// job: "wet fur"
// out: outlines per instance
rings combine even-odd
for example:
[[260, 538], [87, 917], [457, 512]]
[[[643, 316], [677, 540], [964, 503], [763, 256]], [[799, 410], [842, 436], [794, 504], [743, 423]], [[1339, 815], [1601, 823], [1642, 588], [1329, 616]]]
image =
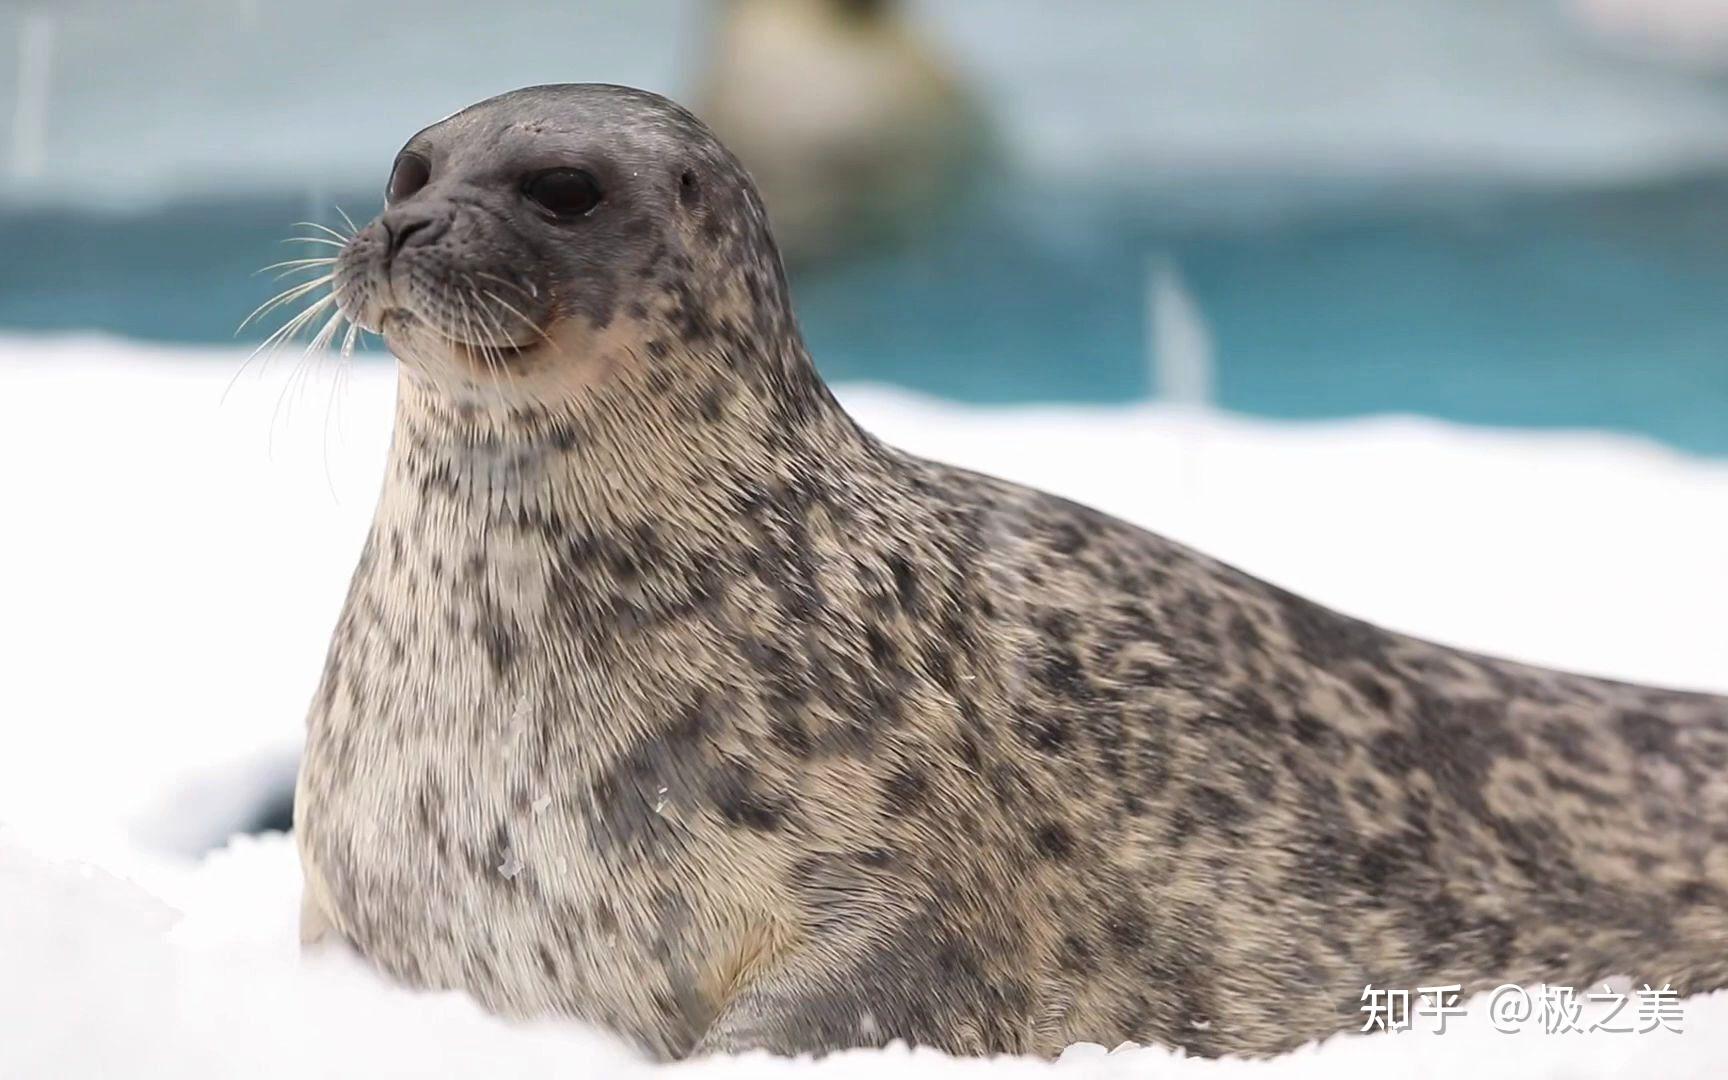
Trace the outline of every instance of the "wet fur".
[[[387, 479], [311, 714], [296, 817], [313, 932], [329, 925], [385, 971], [415, 985], [464, 988], [506, 1015], [568, 1014], [606, 1025], [666, 1059], [709, 1050], [824, 1051], [902, 1039], [959, 1053], [1055, 1053], [1071, 1042], [1155, 1041], [1202, 1054], [1275, 1052], [1359, 1024], [1362, 987], [1545, 981], [1583, 986], [1615, 973], [1689, 992], [1728, 985], [1728, 700], [1562, 675], [1425, 644], [1331, 612], [1140, 529], [1052, 496], [896, 452], [855, 427], [818, 380], [799, 338], [759, 202], [728, 154], [676, 105], [630, 91], [576, 86], [487, 103], [512, 115], [554, 112], [654, 134], [663, 207], [598, 272], [609, 284], [559, 316], [584, 328], [585, 353], [525, 357], [524, 366], [580, 363], [606, 373], [563, 400], [494, 397], [405, 363]], [[701, 198], [679, 200], [680, 175], [698, 169]]]

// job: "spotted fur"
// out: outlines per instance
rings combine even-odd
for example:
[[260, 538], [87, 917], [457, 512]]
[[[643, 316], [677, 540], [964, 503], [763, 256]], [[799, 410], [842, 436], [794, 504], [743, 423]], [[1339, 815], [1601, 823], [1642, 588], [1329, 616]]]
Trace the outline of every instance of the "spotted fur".
[[[664, 1059], [713, 1050], [825, 1051], [901, 1039], [958, 1053], [1054, 1053], [1075, 1040], [1160, 1042], [1201, 1054], [1268, 1054], [1359, 1024], [1362, 987], [1549, 981], [1585, 985], [1616, 972], [1691, 992], [1728, 984], [1728, 700], [1559, 674], [1437, 647], [1336, 614], [1155, 535], [1059, 498], [898, 452], [858, 429], [821, 384], [800, 341], [759, 201], [744, 174], [696, 120], [667, 101], [621, 88], [557, 86], [487, 101], [423, 135], [452, 154], [482, 148], [418, 210], [394, 206], [345, 253], [345, 307], [373, 321], [396, 275], [433, 281], [475, 261], [535, 286], [548, 343], [506, 356], [501, 380], [466, 349], [406, 328], [437, 323], [436, 288], [391, 341], [405, 361], [387, 479], [312, 709], [296, 810], [312, 933], [329, 926], [382, 969], [413, 985], [463, 988], [505, 1015], [565, 1014], [608, 1026]], [[551, 231], [477, 195], [475, 175], [525, 152], [500, 132], [529, 129], [531, 149], [561, 131], [632, 177], [584, 233]], [[410, 266], [378, 270], [379, 231], [410, 211], [451, 217]], [[586, 246], [579, 265], [537, 255], [560, 239]]]

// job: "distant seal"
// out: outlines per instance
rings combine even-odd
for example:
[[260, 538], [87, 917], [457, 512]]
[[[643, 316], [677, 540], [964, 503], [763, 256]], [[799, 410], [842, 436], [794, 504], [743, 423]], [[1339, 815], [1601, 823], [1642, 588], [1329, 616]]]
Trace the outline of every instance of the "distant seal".
[[830, 260], [860, 249], [924, 237], [973, 193], [969, 178], [1003, 172], [982, 167], [993, 151], [990, 123], [961, 73], [898, 0], [727, 0], [712, 6], [714, 26], [703, 46], [708, 57], [694, 109], [747, 167], [765, 201], [782, 255], [797, 266]]
[[343, 312], [382, 333], [403, 363], [388, 475], [311, 712], [295, 823], [306, 876], [308, 937], [332, 929], [385, 971], [413, 985], [464, 988], [504, 1015], [569, 1014], [616, 1030], [662, 1058], [757, 1047], [789, 1055], [905, 1040], [959, 1054], [1054, 1053], [1072, 1042], [1158, 1042], [1201, 1054], [1269, 1054], [1362, 1023], [1362, 988], [1595, 982], [1616, 973], [1688, 993], [1728, 984], [1728, 700], [1555, 673], [1427, 645], [1331, 612], [1164, 539], [1060, 498], [903, 454], [867, 435], [832, 400], [802, 346], [761, 203], [737, 163], [693, 116], [663, 98], [621, 87], [534, 87], [480, 103], [412, 137], [395, 164], [388, 207], [343, 250], [335, 287]]

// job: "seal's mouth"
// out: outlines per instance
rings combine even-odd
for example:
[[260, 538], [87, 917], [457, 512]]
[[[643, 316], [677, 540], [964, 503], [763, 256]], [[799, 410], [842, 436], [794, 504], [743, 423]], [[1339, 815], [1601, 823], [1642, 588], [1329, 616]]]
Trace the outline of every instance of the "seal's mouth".
[[529, 353], [535, 348], [537, 343], [513, 344], [488, 343], [483, 345], [452, 339], [451, 344], [465, 353], [470, 362], [486, 363], [489, 357], [494, 362], [511, 360]]
[[510, 360], [533, 351], [540, 343], [539, 339], [521, 342], [508, 339], [473, 339], [455, 332], [448, 326], [427, 319], [407, 307], [388, 307], [381, 312], [378, 319], [379, 332], [387, 337], [392, 335], [410, 338], [430, 338], [463, 354], [466, 359], [479, 364], [497, 363]]

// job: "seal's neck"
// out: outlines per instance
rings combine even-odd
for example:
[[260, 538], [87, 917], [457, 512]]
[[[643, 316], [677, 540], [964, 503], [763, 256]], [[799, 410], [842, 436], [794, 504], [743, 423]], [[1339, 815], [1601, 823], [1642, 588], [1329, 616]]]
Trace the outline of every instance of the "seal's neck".
[[385, 494], [386, 505], [434, 514], [442, 524], [476, 532], [524, 522], [549, 521], [590, 534], [616, 533], [652, 523], [662, 535], [686, 538], [699, 547], [704, 537], [725, 529], [736, 505], [798, 478], [859, 465], [869, 440], [839, 407], [799, 347], [795, 355], [730, 365], [723, 355], [668, 356], [652, 368], [622, 368], [571, 405], [554, 408], [518, 397], [450, 394], [404, 366], [399, 382], [396, 422]]

